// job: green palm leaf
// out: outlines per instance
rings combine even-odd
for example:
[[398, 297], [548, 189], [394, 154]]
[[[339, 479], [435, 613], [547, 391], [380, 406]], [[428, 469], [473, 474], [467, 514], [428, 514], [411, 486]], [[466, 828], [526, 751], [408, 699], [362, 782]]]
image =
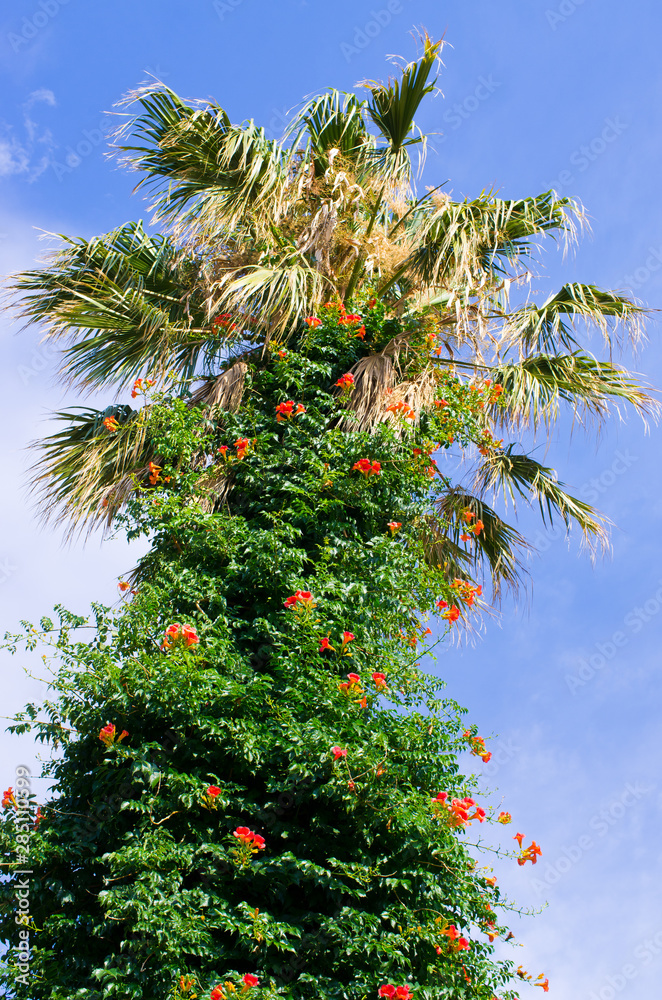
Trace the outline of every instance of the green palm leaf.
[[144, 372], [163, 376], [171, 368], [189, 378], [210, 348], [209, 283], [203, 263], [191, 255], [182, 255], [172, 242], [163, 236], [148, 237], [140, 223], [130, 223], [109, 234], [90, 241], [62, 238], [65, 246], [54, 254], [49, 267], [22, 273], [14, 280], [13, 289], [24, 294], [19, 312], [25, 320], [48, 326], [52, 337], [68, 336], [72, 343], [64, 349], [63, 377], [82, 386], [96, 388], [112, 383], [126, 384]]
[[575, 334], [575, 325], [578, 320], [590, 323], [598, 328], [611, 349], [613, 337], [621, 329], [629, 334], [629, 339], [635, 343], [640, 339], [642, 331], [642, 318], [645, 311], [629, 300], [611, 291], [604, 291], [592, 285], [569, 283], [540, 307], [530, 304], [508, 316], [506, 338], [512, 344], [521, 345], [522, 349], [550, 353], [573, 350], [577, 345]]
[[438, 62], [442, 41], [433, 42], [426, 33], [423, 37], [424, 48], [423, 55], [418, 59], [406, 65], [400, 78], [391, 80], [384, 84], [373, 81], [365, 81], [363, 85], [370, 91], [371, 97], [367, 105], [368, 114], [384, 138], [388, 141], [390, 152], [395, 155], [399, 153], [403, 146], [421, 142], [421, 136], [408, 140], [414, 126], [414, 118], [424, 97], [435, 90], [436, 78], [430, 79]]
[[569, 494], [564, 488], [564, 484], [559, 482], [553, 469], [543, 466], [529, 455], [516, 453], [511, 443], [504, 451], [491, 454], [483, 463], [476, 476], [476, 485], [483, 491], [490, 491], [496, 496], [503, 496], [515, 506], [518, 497], [529, 503], [537, 501], [543, 523], [552, 526], [555, 517], [560, 517], [569, 532], [573, 521], [580, 527], [585, 540], [592, 549], [599, 547], [606, 549], [608, 545], [606, 526], [608, 522], [604, 516], [598, 515], [592, 507]]

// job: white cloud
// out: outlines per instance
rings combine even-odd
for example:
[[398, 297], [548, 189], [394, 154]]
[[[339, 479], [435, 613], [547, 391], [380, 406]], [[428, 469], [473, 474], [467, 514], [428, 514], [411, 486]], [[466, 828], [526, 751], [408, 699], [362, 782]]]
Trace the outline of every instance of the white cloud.
[[23, 175], [31, 182], [37, 179], [51, 163], [51, 153], [57, 145], [50, 130], [39, 125], [31, 116], [31, 109], [38, 104], [45, 104], [53, 108], [56, 104], [56, 97], [51, 89], [41, 88], [31, 92], [22, 106], [23, 117], [22, 124], [22, 137], [17, 136], [15, 128], [4, 121], [0, 121], [0, 177]]

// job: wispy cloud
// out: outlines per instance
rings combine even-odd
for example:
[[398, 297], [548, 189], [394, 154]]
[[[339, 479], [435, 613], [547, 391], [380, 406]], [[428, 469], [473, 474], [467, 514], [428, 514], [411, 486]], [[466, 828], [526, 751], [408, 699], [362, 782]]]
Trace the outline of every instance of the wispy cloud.
[[56, 105], [54, 92], [43, 87], [30, 93], [27, 99], [22, 106], [22, 123], [19, 130], [4, 121], [0, 120], [0, 177], [22, 175], [30, 182], [35, 180], [49, 167], [56, 144], [51, 131], [38, 123], [32, 113], [35, 105], [45, 104], [51, 107]]

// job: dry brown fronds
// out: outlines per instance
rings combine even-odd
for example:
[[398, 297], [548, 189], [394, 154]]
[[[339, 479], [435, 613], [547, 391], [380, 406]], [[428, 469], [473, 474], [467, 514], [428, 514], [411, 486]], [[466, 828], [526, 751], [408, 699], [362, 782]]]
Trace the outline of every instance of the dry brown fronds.
[[209, 379], [196, 389], [192, 395], [190, 401], [193, 406], [203, 403], [210, 408], [216, 408], [229, 412], [237, 412], [241, 405], [248, 367], [244, 361], [238, 361], [215, 378]]

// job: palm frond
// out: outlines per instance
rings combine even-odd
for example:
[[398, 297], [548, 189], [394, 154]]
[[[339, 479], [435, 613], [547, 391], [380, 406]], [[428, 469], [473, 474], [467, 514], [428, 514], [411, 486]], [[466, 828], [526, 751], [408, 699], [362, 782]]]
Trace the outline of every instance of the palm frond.
[[196, 406], [201, 404], [210, 409], [217, 409], [229, 412], [236, 412], [241, 406], [247, 374], [249, 369], [248, 365], [243, 361], [237, 361], [219, 375], [206, 378], [203, 382], [191, 395], [190, 404]]
[[[148, 450], [145, 421], [136, 419], [137, 413], [127, 406], [111, 406], [103, 411], [81, 408], [58, 412], [53, 415], [56, 420], [66, 422], [65, 428], [33, 444], [41, 454], [35, 466], [31, 486], [41, 504], [45, 522], [63, 520], [69, 524], [68, 536], [85, 527], [90, 531], [103, 524], [110, 525], [114, 516], [135, 488], [135, 479], [145, 475], [151, 455]], [[113, 434], [102, 425], [105, 417], [115, 417], [120, 428]]]
[[[249, 212], [255, 220], [261, 211], [270, 222], [278, 220], [281, 191], [288, 180], [288, 155], [280, 144], [266, 138], [264, 131], [251, 121], [240, 126], [232, 125], [225, 110], [215, 104], [197, 107], [186, 104], [169, 88], [163, 86], [129, 95], [123, 103], [138, 102], [143, 112], [124, 125], [118, 134], [117, 147], [126, 162], [146, 175], [140, 183], [156, 186], [158, 192], [154, 207], [157, 219], [175, 220], [210, 231], [224, 227], [231, 231]], [[129, 144], [120, 140], [130, 131], [140, 145]]]
[[[482, 575], [485, 569], [489, 572], [495, 596], [499, 597], [504, 587], [515, 593], [519, 591], [527, 576], [523, 561], [530, 547], [522, 535], [506, 522], [480, 497], [457, 486], [440, 495], [434, 503], [436, 514], [430, 517], [425, 527], [424, 542], [428, 562], [446, 567], [453, 576], [461, 575], [469, 570], [474, 577]], [[462, 543], [460, 536], [465, 533], [466, 525], [460, 517], [467, 510], [471, 510], [483, 524], [483, 530], [468, 543]]]
[[614, 408], [619, 414], [618, 401], [632, 405], [640, 416], [659, 416], [660, 405], [628, 371], [610, 362], [601, 362], [578, 351], [571, 354], [536, 354], [525, 358], [519, 363], [505, 363], [494, 366], [489, 373], [503, 388], [502, 406], [494, 409], [494, 417], [509, 426], [529, 425], [536, 429], [541, 423], [548, 428], [558, 415], [561, 402], [568, 404], [574, 413], [580, 416], [585, 414], [600, 421], [604, 420]]
[[243, 316], [246, 325], [252, 324], [254, 329], [262, 331], [262, 343], [265, 347], [275, 335], [285, 339], [294, 333], [304, 318], [336, 290], [325, 276], [318, 271], [297, 248], [286, 246], [279, 255], [271, 255], [271, 261], [248, 266], [225, 274], [215, 287], [217, 309], [234, 317], [239, 321]]
[[508, 316], [504, 339], [507, 344], [520, 346], [525, 351], [532, 350], [549, 354], [564, 351], [573, 351], [577, 344], [575, 333], [575, 323], [579, 320], [598, 328], [609, 348], [613, 346], [614, 338], [619, 342], [619, 333], [627, 337], [630, 343], [635, 345], [641, 340], [643, 329], [642, 321], [646, 311], [628, 299], [610, 291], [604, 291], [592, 285], [569, 283], [542, 305], [529, 304]]
[[598, 548], [608, 549], [607, 519], [588, 504], [574, 497], [564, 489], [564, 484], [559, 482], [553, 469], [543, 466], [529, 455], [516, 453], [512, 444], [501, 452], [493, 453], [483, 462], [476, 475], [476, 486], [483, 492], [491, 491], [495, 497], [502, 496], [515, 507], [518, 496], [528, 503], [537, 501], [543, 523], [552, 526], [555, 517], [560, 517], [568, 532], [574, 521], [582, 531], [584, 539], [592, 551]]
[[304, 106], [286, 134], [296, 133], [298, 137], [305, 130], [309, 139], [312, 162], [316, 176], [323, 176], [329, 165], [329, 154], [336, 149], [344, 162], [348, 162], [360, 171], [367, 151], [374, 146], [374, 140], [367, 131], [364, 116], [366, 105], [353, 94], [344, 93], [331, 89], [326, 93], [314, 98]]
[[64, 245], [53, 253], [49, 266], [17, 275], [11, 283], [14, 290], [23, 294], [19, 314], [27, 321], [47, 326], [52, 337], [69, 337], [70, 345], [63, 350], [62, 376], [67, 380], [90, 389], [113, 383], [126, 383], [145, 372], [161, 375], [174, 368], [185, 376], [191, 376], [211, 337], [206, 278], [201, 263], [193, 257], [182, 256], [169, 238], [147, 236], [140, 223], [130, 223], [111, 233], [89, 240], [61, 237]]
[[410, 275], [429, 289], [462, 285], [470, 290], [480, 288], [488, 276], [508, 276], [513, 266], [523, 257], [531, 254], [533, 238], [558, 232], [570, 239], [574, 238], [577, 219], [581, 219], [581, 211], [571, 199], [558, 197], [551, 191], [537, 197], [508, 201], [486, 194], [472, 201], [456, 202], [444, 198], [438, 206], [424, 205], [414, 213], [405, 227], [405, 233], [415, 245], [409, 256], [378, 290], [381, 296], [402, 276]]
[[414, 118], [424, 97], [434, 91], [437, 78], [431, 79], [434, 70], [439, 60], [439, 54], [443, 41], [434, 42], [425, 33], [422, 37], [424, 48], [422, 56], [404, 67], [400, 79], [391, 79], [385, 84], [374, 81], [364, 81], [362, 85], [370, 91], [371, 97], [367, 104], [368, 114], [389, 145], [389, 150], [392, 155], [397, 155], [404, 146], [422, 142], [421, 136], [408, 139], [414, 127]]

